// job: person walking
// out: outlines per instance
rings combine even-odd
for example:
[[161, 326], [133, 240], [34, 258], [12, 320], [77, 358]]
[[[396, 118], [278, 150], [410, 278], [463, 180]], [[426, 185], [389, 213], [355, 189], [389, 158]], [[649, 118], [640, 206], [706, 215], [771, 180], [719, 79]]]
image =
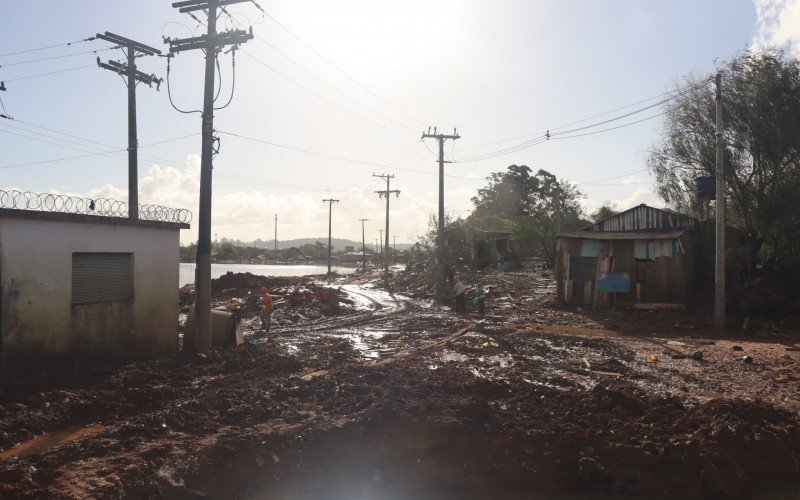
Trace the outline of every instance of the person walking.
[[262, 330], [266, 330], [267, 334], [269, 332], [271, 324], [271, 317], [273, 310], [273, 301], [271, 296], [265, 287], [261, 287], [260, 290], [262, 297], [262, 308], [259, 314], [261, 321]]
[[463, 312], [465, 309], [465, 298], [466, 288], [461, 280], [457, 280], [454, 287], [455, 297], [455, 312]]
[[473, 302], [477, 306], [479, 314], [484, 314], [485, 308], [484, 310], [485, 302], [485, 292], [480, 284], [478, 284], [476, 290], [476, 295]]

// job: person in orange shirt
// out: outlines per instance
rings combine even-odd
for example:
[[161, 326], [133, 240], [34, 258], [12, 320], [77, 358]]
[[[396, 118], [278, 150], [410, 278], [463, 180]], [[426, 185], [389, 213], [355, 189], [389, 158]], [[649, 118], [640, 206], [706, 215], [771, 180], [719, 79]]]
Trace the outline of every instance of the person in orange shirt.
[[263, 303], [262, 308], [259, 314], [262, 324], [262, 328], [269, 332], [271, 324], [271, 316], [273, 309], [273, 303], [272, 298], [265, 287], [261, 287], [260, 290], [262, 297]]

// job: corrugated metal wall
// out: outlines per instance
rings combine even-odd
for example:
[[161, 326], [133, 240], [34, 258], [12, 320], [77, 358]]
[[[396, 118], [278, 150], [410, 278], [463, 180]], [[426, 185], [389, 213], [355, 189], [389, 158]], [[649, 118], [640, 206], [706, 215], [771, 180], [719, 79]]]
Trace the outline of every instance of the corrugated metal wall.
[[586, 229], [592, 231], [631, 231], [677, 229], [695, 226], [696, 220], [690, 216], [674, 213], [651, 207], [645, 205], [641, 205], [610, 218], [592, 225]]

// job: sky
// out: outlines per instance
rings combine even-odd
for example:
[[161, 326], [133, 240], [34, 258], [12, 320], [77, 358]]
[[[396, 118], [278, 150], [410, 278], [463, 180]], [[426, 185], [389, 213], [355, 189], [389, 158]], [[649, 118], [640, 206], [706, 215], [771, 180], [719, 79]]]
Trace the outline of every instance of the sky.
[[[272, 239], [277, 213], [279, 239], [327, 236], [328, 207], [323, 198], [341, 199], [333, 208], [333, 234], [359, 241], [362, 218], [367, 218], [367, 242], [374, 241], [384, 224], [385, 203], [375, 192], [386, 185], [372, 174], [393, 174], [391, 188], [402, 192], [391, 200], [391, 234], [404, 244], [424, 232], [438, 205], [437, 144], [419, 138], [431, 126], [450, 134], [456, 126], [462, 139], [446, 142], [445, 208], [456, 217], [469, 213], [476, 190], [485, 185], [485, 177], [514, 163], [545, 170], [579, 185], [587, 212], [611, 201], [621, 210], [642, 203], [660, 206], [645, 165], [649, 149], [659, 140], [661, 107], [608, 126], [656, 116], [641, 123], [601, 133], [538, 143], [501, 156], [491, 154], [541, 136], [546, 131], [562, 131], [610, 118], [647, 105], [682, 82], [685, 75], [712, 73], [715, 63], [748, 48], [797, 43], [800, 38], [800, 0], [579, 0], [554, 2], [534, 0], [408, 0], [401, 2], [354, 0], [259, 0], [261, 10], [249, 2], [232, 6], [220, 21], [221, 29], [252, 27], [256, 37], [236, 51], [234, 71], [230, 53], [219, 56], [220, 106], [233, 94], [231, 105], [214, 113], [221, 148], [214, 162], [212, 235], [245, 240]], [[119, 76], [95, 66], [95, 58], [122, 60], [123, 53], [102, 40], [73, 43], [107, 30], [168, 52], [162, 37], [183, 38], [201, 34], [206, 28], [161, 0], [129, 2], [98, 0], [55, 1], [35, 0], [4, 5], [0, 76], [8, 88], [0, 96], [13, 121], [0, 119], [0, 187], [127, 200], [127, 89]], [[137, 86], [140, 202], [198, 210], [201, 115], [175, 111], [169, 100], [185, 111], [202, 107], [203, 55], [195, 51], [177, 54], [170, 62], [170, 90]], [[137, 58], [138, 70], [167, 78], [167, 58]], [[183, 244], [197, 240], [197, 216], [189, 230], [181, 231]], [[495, 156], [486, 160], [467, 161], [481, 155]]]

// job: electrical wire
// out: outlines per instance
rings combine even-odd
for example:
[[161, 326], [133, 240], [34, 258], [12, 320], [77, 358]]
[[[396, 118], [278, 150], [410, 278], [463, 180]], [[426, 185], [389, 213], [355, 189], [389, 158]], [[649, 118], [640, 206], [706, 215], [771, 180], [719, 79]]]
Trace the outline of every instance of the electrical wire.
[[3, 80], [6, 82], [10, 82], [23, 80], [45, 76], [72, 71], [89, 68], [93, 68], [97, 67], [96, 64], [81, 66], [54, 71], [32, 75]]
[[103, 52], [101, 51], [115, 50], [121, 46], [115, 46], [113, 47], [105, 48], [62, 55], [43, 58], [24, 61], [19, 61], [0, 65], [0, 68], [4, 68], [6, 67], [33, 63], [52, 60], [63, 58], [71, 57], [93, 53]]
[[[317, 80], [352, 102], [372, 113], [400, 127], [416, 133], [416, 129], [407, 126], [375, 110], [344, 92], [320, 77], [303, 65], [299, 63], [257, 34], [254, 37], [269, 47], [274, 51], [305, 72]], [[228, 14], [233, 21], [243, 27], [241, 23]]]
[[166, 78], [167, 82], [168, 98], [171, 105], [175, 110], [181, 113], [186, 114], [190, 114], [197, 113], [202, 114], [202, 111], [198, 110], [183, 110], [177, 107], [174, 103], [171, 94], [170, 76], [171, 66], [171, 57], [167, 57], [167, 65]]
[[301, 38], [288, 28], [282, 24], [270, 14], [264, 11], [257, 3], [256, 5], [262, 12], [266, 16], [282, 29], [288, 33], [321, 59], [360, 87], [365, 90], [373, 96], [407, 117], [424, 126], [425, 123], [409, 114], [377, 94], [338, 66], [329, 60], [307, 43]]
[[7, 111], [4, 105], [2, 98], [0, 98], [0, 106], [7, 117], [7, 119], [14, 120], [13, 116]]
[[356, 118], [378, 127], [403, 135], [411, 137], [416, 137], [416, 135], [394, 129], [359, 115], [331, 101], [294, 80], [255, 57], [243, 49], [241, 49], [244, 54], [253, 60], [295, 86], [334, 107]]
[[[677, 98], [693, 90], [708, 84], [711, 79], [710, 77], [677, 92], [670, 91], [601, 113], [557, 127], [549, 129], [550, 136], [565, 134], [580, 130], [597, 126], [630, 116], [635, 113], [642, 112]], [[600, 117], [650, 101], [656, 99], [662, 99], [659, 103], [644, 107], [636, 111], [619, 116], [612, 119], [571, 130], [558, 132], [554, 132], [592, 119]], [[479, 145], [463, 147], [461, 149], [465, 150], [479, 148], [485, 146], [536, 136], [529, 141], [536, 141], [541, 138], [547, 137], [547, 134], [527, 134], [521, 136], [495, 141]], [[507, 149], [512, 149], [517, 146], [511, 146]]]
[[85, 39], [69, 42], [51, 45], [43, 47], [2, 54], [0, 54], [0, 57], [4, 57], [21, 54], [39, 51], [45, 50], [58, 47], [69, 46], [80, 43], [85, 42], [91, 41], [96, 39], [96, 37], [90, 37]]
[[[234, 49], [231, 53], [232, 69], [232, 85], [230, 94], [228, 102], [224, 106], [212, 108], [215, 110], [219, 110], [224, 109], [230, 105], [232, 101], [234, 94], [236, 81], [235, 56], [236, 51]], [[221, 89], [221, 71], [220, 73], [220, 91]], [[217, 60], [217, 68], [219, 68], [218, 58]]]
[[[358, 160], [350, 158], [327, 154], [296, 147], [286, 145], [225, 131], [217, 130], [216, 132], [220, 134], [224, 134], [235, 137], [284, 149], [286, 149], [315, 156], [338, 160], [355, 164], [377, 167], [393, 170], [403, 171], [438, 176], [438, 172], [433, 172], [404, 168], [383, 164]], [[451, 175], [446, 175], [446, 177], [459, 178], [471, 180], [476, 180], [476, 178], [463, 176]]]

